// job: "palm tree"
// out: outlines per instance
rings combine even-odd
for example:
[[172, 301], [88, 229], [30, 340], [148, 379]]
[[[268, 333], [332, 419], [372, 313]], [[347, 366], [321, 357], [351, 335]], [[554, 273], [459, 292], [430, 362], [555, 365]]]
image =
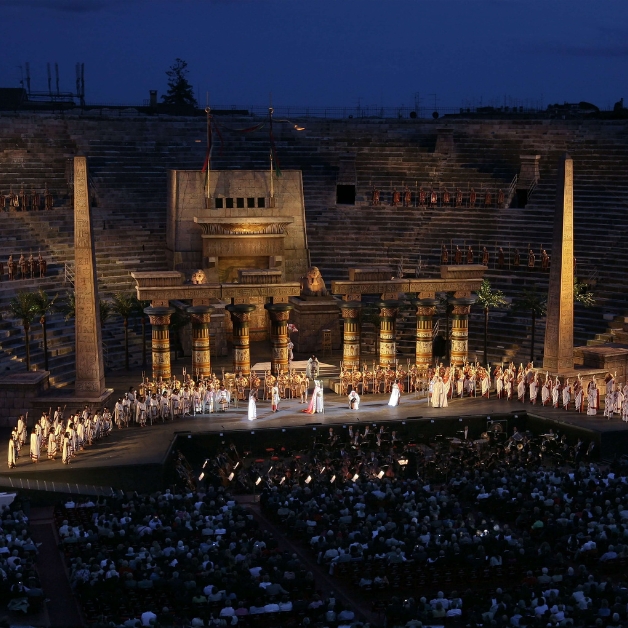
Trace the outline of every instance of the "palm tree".
[[64, 316], [64, 319], [66, 322], [75, 317], [76, 305], [76, 301], [75, 292], [66, 292], [65, 299], [61, 303], [58, 308]]
[[574, 277], [574, 302], [579, 303], [586, 308], [594, 306], [596, 301], [593, 292], [589, 290], [589, 285], [586, 281], [584, 282], [579, 281], [577, 277]]
[[531, 316], [531, 335], [530, 358], [530, 362], [534, 362], [535, 330], [537, 316], [545, 316], [547, 309], [547, 299], [544, 295], [539, 295], [535, 287], [525, 289], [522, 296], [515, 302], [515, 311], [530, 312]]
[[44, 368], [47, 372], [49, 370], [47, 337], [47, 316], [53, 312], [55, 308], [55, 303], [58, 295], [53, 296], [52, 299], [42, 288], [36, 293], [34, 295], [34, 299], [39, 320], [42, 327], [43, 337], [44, 363]]
[[129, 370], [129, 339], [128, 330], [129, 318], [135, 314], [137, 310], [134, 300], [137, 298], [133, 295], [121, 293], [114, 294], [111, 306], [112, 311], [123, 318], [123, 322], [125, 337], [125, 366], [126, 370]]
[[35, 300], [35, 294], [31, 292], [20, 291], [13, 297], [9, 303], [9, 310], [13, 318], [20, 319], [24, 329], [26, 356], [26, 363], [27, 371], [30, 371], [30, 325], [38, 312]]
[[147, 362], [146, 357], [146, 325], [147, 317], [144, 311], [144, 309], [150, 306], [150, 301], [140, 300], [134, 295], [133, 297], [135, 309], [135, 314], [139, 316], [141, 321], [142, 345], [142, 366], [146, 367]]
[[485, 366], [488, 366], [487, 347], [488, 326], [489, 314], [489, 310], [495, 308], [503, 307], [507, 305], [507, 302], [502, 291], [498, 290], [492, 290], [491, 285], [488, 279], [483, 279], [480, 287], [477, 293], [477, 298], [478, 302], [482, 307], [484, 311], [484, 358]]

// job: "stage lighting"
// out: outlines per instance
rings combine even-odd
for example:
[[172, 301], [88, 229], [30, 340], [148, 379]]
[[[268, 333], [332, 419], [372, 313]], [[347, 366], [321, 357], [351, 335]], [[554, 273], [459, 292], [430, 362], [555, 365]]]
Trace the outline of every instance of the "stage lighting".
[[268, 474], [270, 474], [270, 473], [274, 467], [273, 468], [272, 464], [268, 470]]
[[353, 477], [352, 480], [354, 482], [358, 480], [359, 478], [359, 474], [356, 473]]
[[398, 464], [401, 466], [406, 466], [408, 463], [408, 459], [403, 459], [403, 458], [398, 460]]
[[260, 477], [259, 475], [255, 483], [256, 486], [260, 484], [262, 481], [261, 475]]
[[209, 460], [210, 459], [206, 459], [204, 463], [202, 468], [204, 469], [206, 466]]
[[377, 475], [377, 476], [380, 480], [384, 475], [384, 471], [382, 471], [384, 470], [380, 471]]
[[311, 475], [307, 475], [309, 476], [305, 479], [305, 483], [308, 484], [310, 483], [312, 479]]
[[326, 468], [327, 467], [323, 467], [320, 472], [321, 475], [325, 472]]
[[333, 475], [331, 479], [330, 478], [330, 483], [334, 483], [336, 479], [336, 475]]
[[240, 464], [239, 460], [238, 463], [237, 461], [234, 467], [234, 470], [236, 470]]
[[235, 475], [233, 472], [228, 476], [228, 480], [231, 481], [234, 479]]
[[283, 476], [280, 481], [280, 485], [281, 485], [285, 482], [286, 478], [287, 477]]
[[202, 481], [204, 477], [204, 473], [202, 472], [199, 477], [198, 480], [201, 481]]

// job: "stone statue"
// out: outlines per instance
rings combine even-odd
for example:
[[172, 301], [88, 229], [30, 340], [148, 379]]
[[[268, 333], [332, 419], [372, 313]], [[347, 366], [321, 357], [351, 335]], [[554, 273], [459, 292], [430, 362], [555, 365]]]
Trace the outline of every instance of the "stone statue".
[[300, 283], [301, 296], [327, 296], [328, 293], [324, 281], [318, 268], [313, 266], [308, 269], [306, 274], [301, 278]]
[[197, 285], [203, 284], [207, 283], [207, 279], [205, 274], [203, 270], [198, 269], [192, 273], [191, 278], [191, 283]]

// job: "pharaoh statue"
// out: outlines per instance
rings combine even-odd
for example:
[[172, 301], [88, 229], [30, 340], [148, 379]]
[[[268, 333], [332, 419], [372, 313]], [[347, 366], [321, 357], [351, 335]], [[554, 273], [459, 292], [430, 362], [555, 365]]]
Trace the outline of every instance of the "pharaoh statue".
[[327, 296], [328, 293], [324, 281], [318, 268], [313, 266], [308, 269], [306, 274], [300, 279], [300, 292], [301, 296]]

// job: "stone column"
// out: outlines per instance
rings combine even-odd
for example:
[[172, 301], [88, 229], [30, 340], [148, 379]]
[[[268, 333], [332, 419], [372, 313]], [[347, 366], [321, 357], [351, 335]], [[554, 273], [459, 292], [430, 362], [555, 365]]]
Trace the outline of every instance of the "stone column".
[[281, 370], [288, 372], [288, 333], [287, 328], [290, 312], [293, 308], [293, 304], [283, 303], [276, 303], [272, 304], [265, 304], [265, 308], [269, 313], [271, 324], [271, 343], [272, 347], [271, 368], [271, 373], [276, 375]]
[[85, 157], [74, 157], [74, 244], [75, 266], [75, 354], [76, 365], [75, 396], [99, 400], [105, 392], [104, 363], [102, 348], [102, 337], [99, 310], [99, 299], [94, 246], [89, 199], [87, 161]]
[[210, 327], [212, 307], [203, 305], [190, 306], [186, 311], [191, 315], [192, 331], [192, 376], [195, 377], [205, 378], [211, 376], [210, 339]]
[[143, 311], [148, 315], [152, 328], [152, 367], [153, 379], [157, 381], [162, 380], [167, 380], [171, 378], [170, 352], [169, 325], [171, 315], [176, 311], [171, 307], [148, 307]]
[[240, 372], [247, 377], [250, 373], [250, 345], [249, 333], [250, 313], [256, 309], [256, 306], [251, 304], [232, 304], [225, 307], [230, 314], [233, 327], [233, 340], [234, 356], [233, 360], [234, 368], [234, 373]]
[[573, 370], [574, 364], [573, 354], [574, 294], [573, 290], [574, 282], [573, 261], [574, 255], [573, 214], [573, 160], [565, 153], [559, 165], [554, 220], [547, 308], [546, 326], [544, 348], [543, 369], [556, 373]]
[[376, 303], [379, 310], [380, 325], [379, 334], [379, 339], [380, 343], [379, 352], [379, 365], [384, 366], [395, 365], [396, 361], [396, 351], [395, 328], [396, 319], [400, 303], [396, 300], [383, 300]]
[[474, 297], [450, 299], [449, 303], [453, 306], [452, 316], [450, 361], [455, 365], [462, 365], [468, 357], [468, 319], [471, 307], [475, 301]]
[[361, 330], [360, 311], [363, 303], [356, 301], [346, 301], [339, 305], [344, 324], [343, 339], [343, 366], [350, 370], [354, 368], [360, 369], [360, 348]]
[[433, 342], [433, 317], [436, 312], [436, 307], [439, 301], [435, 299], [425, 298], [423, 299], [412, 299], [412, 304], [417, 307], [416, 318], [416, 347], [415, 362], [417, 366], [423, 369], [427, 369], [432, 365]]

